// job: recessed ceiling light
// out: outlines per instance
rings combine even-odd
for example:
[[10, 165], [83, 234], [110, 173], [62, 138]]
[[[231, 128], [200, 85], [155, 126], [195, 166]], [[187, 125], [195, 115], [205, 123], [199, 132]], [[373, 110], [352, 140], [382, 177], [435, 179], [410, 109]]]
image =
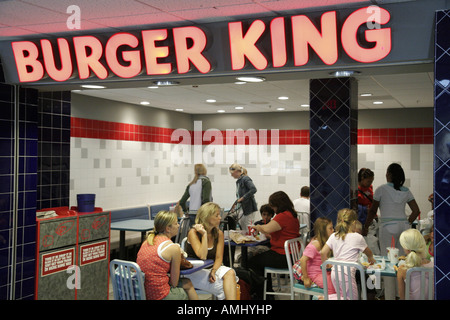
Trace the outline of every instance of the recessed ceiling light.
[[149, 89], [155, 89], [159, 88], [159, 87], [155, 85], [153, 86], [148, 86]]
[[154, 81], [153, 83], [158, 86], [165, 86], [178, 85], [179, 83], [178, 81], [164, 80], [160, 80], [158, 81]]
[[282, 111], [286, 109], [284, 108], [280, 108], [282, 107], [278, 108], [275, 110]]
[[235, 107], [236, 110], [241, 110], [245, 108], [241, 106], [240, 106]]
[[234, 84], [241, 85], [241, 84], [245, 84], [248, 82], [242, 81], [238, 81], [234, 82]]
[[266, 80], [264, 77], [252, 76], [241, 76], [236, 78], [237, 80], [247, 82], [262, 82]]
[[360, 94], [361, 97], [365, 97], [372, 96], [372, 94], [370, 93], [364, 93]]
[[308, 107], [311, 105], [307, 104], [301, 104], [301, 107]]
[[91, 89], [101, 89], [106, 88], [105, 86], [97, 85], [81, 85], [81, 87]]
[[185, 110], [183, 109], [175, 109], [176, 111], [180, 111], [180, 112]]
[[218, 113], [225, 113], [225, 110], [217, 110]]
[[383, 104], [383, 101], [374, 101], [373, 104], [378, 105]]
[[280, 100], [287, 100], [290, 98], [286, 96], [281, 96], [277, 98]]
[[214, 103], [217, 101], [214, 99], [207, 99], [206, 102], [210, 103]]
[[349, 77], [353, 75], [359, 74], [361, 72], [357, 71], [347, 70], [343, 70], [341, 71], [337, 71], [329, 73], [331, 75], [337, 77]]
[[141, 101], [140, 104], [143, 105], [148, 105], [151, 103], [147, 101]]

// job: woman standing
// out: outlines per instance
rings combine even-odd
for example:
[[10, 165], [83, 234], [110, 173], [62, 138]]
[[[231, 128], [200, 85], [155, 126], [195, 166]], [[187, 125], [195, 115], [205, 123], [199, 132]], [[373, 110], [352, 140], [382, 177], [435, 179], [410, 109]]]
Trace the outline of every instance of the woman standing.
[[181, 248], [178, 244], [174, 244], [170, 239], [177, 234], [179, 226], [175, 212], [161, 211], [155, 217], [154, 229], [143, 243], [137, 255], [137, 263], [145, 274], [145, 280], [144, 284], [147, 300], [198, 300], [198, 296], [190, 280], [188, 279], [180, 279]]
[[219, 228], [221, 220], [220, 211], [220, 207], [214, 203], [210, 202], [201, 206], [197, 212], [196, 223], [189, 232], [186, 244], [186, 253], [191, 257], [203, 260], [210, 259], [215, 260], [211, 269], [203, 269], [187, 276], [192, 282], [197, 289], [203, 290], [212, 293], [220, 300], [236, 300], [237, 294], [236, 288], [238, 279], [233, 269], [222, 265], [224, 249], [224, 234]]
[[189, 207], [189, 211], [195, 211], [199, 209], [201, 205], [212, 200], [211, 191], [212, 190], [211, 183], [209, 179], [206, 175], [207, 171], [206, 167], [202, 164], [195, 164], [194, 169], [194, 177], [192, 181], [187, 185], [185, 192], [182, 197], [177, 204], [181, 206], [184, 212], [188, 211], [187, 210], [186, 203], [189, 198], [190, 200]]
[[[400, 256], [404, 254], [403, 250], [399, 244], [400, 235], [403, 231], [407, 230], [416, 219], [420, 213], [419, 208], [410, 190], [403, 186], [405, 179], [405, 175], [402, 167], [398, 163], [393, 163], [388, 166], [386, 174], [386, 179], [387, 183], [378, 187], [375, 191], [372, 205], [369, 210], [367, 218], [363, 230], [363, 235], [367, 235], [369, 227], [380, 208], [379, 239], [381, 255], [387, 256], [387, 248], [391, 246], [392, 238], [399, 249]], [[395, 300], [395, 278], [384, 277], [385, 289], [385, 300]], [[405, 213], [406, 203], [412, 211], [408, 219]]]
[[[248, 226], [254, 224], [255, 214], [258, 210], [256, 202], [254, 195], [257, 191], [257, 190], [251, 178], [247, 176], [245, 168], [244, 168], [238, 164], [232, 164], [229, 169], [231, 176], [236, 179], [236, 190], [237, 204], [238, 222], [242, 230], [248, 230]], [[230, 209], [232, 210], [236, 207], [234, 206]]]

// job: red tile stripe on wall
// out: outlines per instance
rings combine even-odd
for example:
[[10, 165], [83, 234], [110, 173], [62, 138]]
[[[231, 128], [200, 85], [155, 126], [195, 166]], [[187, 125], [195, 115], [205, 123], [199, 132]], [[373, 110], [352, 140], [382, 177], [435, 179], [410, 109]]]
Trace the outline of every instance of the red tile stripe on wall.
[[[79, 118], [71, 117], [71, 137], [86, 138], [121, 140], [151, 142], [178, 144], [182, 139], [172, 141], [171, 137], [175, 129], [148, 126], [105, 121]], [[389, 128], [387, 129], [358, 129], [358, 144], [433, 144], [433, 128]], [[309, 145], [309, 130], [279, 130], [279, 145]], [[221, 131], [223, 142], [218, 141], [217, 144], [226, 144], [226, 131]], [[267, 144], [271, 144], [271, 131], [267, 129]], [[193, 144], [194, 133], [190, 130], [190, 136]], [[250, 144], [250, 138], [246, 137], [245, 144]], [[203, 141], [204, 146], [210, 144], [210, 141]], [[235, 138], [233, 143], [237, 144], [237, 138]], [[258, 144], [265, 144], [262, 140]]]

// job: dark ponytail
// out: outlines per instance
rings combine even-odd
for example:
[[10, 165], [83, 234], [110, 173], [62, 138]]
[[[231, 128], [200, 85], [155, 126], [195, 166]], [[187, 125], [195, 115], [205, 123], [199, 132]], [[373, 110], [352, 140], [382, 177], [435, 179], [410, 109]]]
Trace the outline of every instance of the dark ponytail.
[[389, 165], [387, 170], [389, 174], [390, 172], [391, 177], [391, 181], [394, 185], [394, 189], [399, 190], [403, 185], [405, 181], [405, 176], [404, 171], [400, 165], [396, 163], [391, 163], [393, 164]]

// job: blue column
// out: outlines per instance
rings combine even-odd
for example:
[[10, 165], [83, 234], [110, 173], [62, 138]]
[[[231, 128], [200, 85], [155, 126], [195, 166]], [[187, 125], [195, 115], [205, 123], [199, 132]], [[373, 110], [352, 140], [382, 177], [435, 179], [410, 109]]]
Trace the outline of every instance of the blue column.
[[435, 49], [435, 108], [434, 131], [434, 148], [435, 152], [434, 157], [434, 217], [435, 271], [435, 297], [439, 300], [446, 300], [450, 299], [450, 214], [450, 98], [450, 10], [436, 12]]
[[353, 78], [330, 78], [328, 79], [316, 79], [310, 80], [310, 184], [311, 220], [312, 224], [318, 217], [329, 217], [335, 224], [338, 211], [343, 208], [356, 208], [357, 190], [357, 81]]

